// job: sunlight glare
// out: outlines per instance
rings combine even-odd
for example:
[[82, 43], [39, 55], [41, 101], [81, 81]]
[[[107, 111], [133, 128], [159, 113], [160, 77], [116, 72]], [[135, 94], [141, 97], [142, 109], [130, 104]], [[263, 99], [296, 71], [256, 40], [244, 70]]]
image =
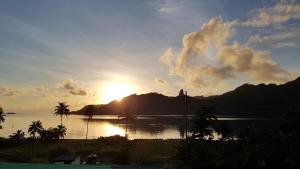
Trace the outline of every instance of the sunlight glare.
[[107, 132], [109, 136], [120, 135], [121, 136], [125, 136], [125, 132], [123, 128], [122, 130], [122, 128], [110, 125], [106, 127], [106, 132]]
[[120, 101], [122, 98], [130, 95], [135, 93], [133, 85], [126, 83], [109, 83], [103, 87], [101, 95], [102, 95], [102, 103], [108, 103], [114, 100]]

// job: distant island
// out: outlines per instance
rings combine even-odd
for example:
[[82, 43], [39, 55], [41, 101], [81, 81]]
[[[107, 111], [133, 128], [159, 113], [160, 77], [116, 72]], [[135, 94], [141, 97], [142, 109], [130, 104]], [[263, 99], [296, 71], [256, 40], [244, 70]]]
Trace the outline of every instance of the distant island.
[[17, 114], [14, 112], [8, 112], [5, 114]]
[[[188, 111], [190, 115], [202, 106], [213, 106], [218, 110], [219, 115], [245, 117], [263, 117], [267, 118], [282, 117], [292, 113], [298, 112], [300, 108], [300, 77], [294, 80], [281, 85], [269, 84], [261, 84], [257, 85], [245, 84], [233, 90], [220, 95], [206, 97], [200, 96], [192, 97], [188, 96]], [[113, 101], [107, 104], [99, 105], [95, 105], [95, 115], [121, 115], [125, 112], [129, 112], [138, 115], [183, 115], [185, 110], [184, 103], [184, 96], [182, 90], [177, 97], [171, 97], [156, 93], [150, 93], [138, 95], [134, 94], [123, 98], [122, 101]], [[83, 114], [87, 106], [77, 111], [73, 111], [72, 114]]]

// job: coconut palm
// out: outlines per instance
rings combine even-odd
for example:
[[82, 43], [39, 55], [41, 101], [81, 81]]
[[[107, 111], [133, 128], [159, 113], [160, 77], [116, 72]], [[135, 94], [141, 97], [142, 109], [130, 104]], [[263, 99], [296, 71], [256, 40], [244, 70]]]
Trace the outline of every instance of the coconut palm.
[[66, 129], [66, 127], [62, 125], [58, 125], [57, 128], [54, 129], [56, 134], [58, 136], [58, 140], [60, 138], [62, 138], [63, 140], [64, 136], [66, 136], [67, 127]]
[[17, 142], [21, 142], [21, 141], [25, 140], [25, 132], [24, 132], [21, 130], [17, 130], [16, 132], [9, 136], [10, 138], [11, 139]]
[[92, 105], [88, 105], [85, 110], [85, 112], [84, 110], [85, 114], [88, 118], [87, 122], [86, 135], [86, 139], [87, 141], [88, 132], [88, 128], [89, 122], [92, 117], [94, 114], [95, 107]]
[[48, 128], [50, 129], [45, 129], [41, 131], [40, 136], [42, 140], [53, 140], [53, 136], [54, 138], [53, 133], [54, 129], [52, 128]]
[[5, 115], [6, 117], [5, 113], [4, 113], [2, 108], [0, 106], [0, 130], [2, 128], [1, 123], [3, 123], [5, 120]]
[[28, 130], [28, 132], [30, 135], [31, 136], [35, 139], [36, 138], [36, 134], [39, 134], [39, 136], [42, 131], [43, 129], [44, 131], [41, 121], [37, 120], [39, 121], [33, 121]]
[[61, 118], [61, 126], [63, 125], [62, 120], [63, 115], [67, 116], [70, 112], [71, 111], [67, 108], [70, 107], [64, 102], [60, 102], [59, 101], [58, 106], [56, 106], [54, 114], [57, 115], [59, 115]]

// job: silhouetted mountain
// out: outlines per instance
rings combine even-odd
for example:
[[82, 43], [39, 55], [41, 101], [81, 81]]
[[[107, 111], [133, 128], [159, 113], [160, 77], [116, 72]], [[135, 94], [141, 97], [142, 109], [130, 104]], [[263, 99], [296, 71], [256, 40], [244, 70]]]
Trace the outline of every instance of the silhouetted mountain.
[[[270, 85], [261, 84], [257, 85], [245, 84], [232, 91], [216, 96], [205, 97], [201, 96], [192, 97], [188, 97], [188, 112], [191, 114], [202, 106], [215, 106], [220, 113], [220, 115], [258, 117], [279, 117], [289, 112], [299, 110], [300, 101], [300, 78], [282, 85], [268, 84]], [[96, 105], [96, 114], [102, 114], [115, 115], [124, 114], [125, 110], [137, 115], [177, 115], [184, 114], [185, 110], [184, 103], [185, 99], [183, 90], [180, 90], [179, 96], [171, 97], [156, 93], [152, 93], [137, 95], [136, 94], [128, 96], [122, 99], [122, 101], [114, 101], [108, 104], [102, 105]], [[83, 114], [85, 107], [80, 110], [73, 112], [75, 114]]]
[[223, 94], [218, 96], [214, 96], [201, 99], [204, 103], [203, 104], [207, 105], [207, 104], [215, 106], [220, 111], [222, 115], [246, 116], [263, 117], [271, 117], [282, 116], [287, 113], [292, 112], [299, 111], [300, 99], [300, 77], [295, 80], [281, 85], [270, 84], [268, 85], [263, 84], [255, 85], [245, 84], [239, 87], [232, 91]]
[[[119, 115], [124, 114], [127, 110], [134, 114], [139, 115], [166, 115], [183, 114], [185, 109], [184, 103], [185, 97], [181, 95], [176, 97], [171, 97], [165, 96], [161, 94], [155, 93], [144, 94], [138, 95], [134, 94], [126, 97], [121, 100], [123, 101], [114, 101], [104, 105], [96, 105], [96, 114], [107, 114], [112, 115], [114, 114]], [[192, 97], [188, 97], [189, 102], [192, 106], [190, 107], [191, 111], [194, 111], [198, 108], [194, 107], [201, 103], [201, 100]], [[86, 106], [80, 110], [72, 113], [79, 114], [83, 114], [84, 110]]]

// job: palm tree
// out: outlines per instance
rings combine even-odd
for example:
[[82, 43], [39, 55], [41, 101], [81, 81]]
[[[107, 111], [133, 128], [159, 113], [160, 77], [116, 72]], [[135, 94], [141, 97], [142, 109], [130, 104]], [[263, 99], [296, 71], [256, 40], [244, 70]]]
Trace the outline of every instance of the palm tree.
[[25, 132], [24, 132], [21, 130], [17, 130], [16, 132], [9, 136], [10, 138], [11, 139], [17, 142], [21, 142], [21, 141], [25, 140]]
[[45, 129], [41, 131], [40, 136], [42, 140], [52, 140], [53, 138], [53, 128], [48, 128], [50, 129]]
[[56, 134], [57, 134], [58, 139], [61, 138], [62, 138], [63, 140], [64, 136], [66, 136], [67, 127], [66, 129], [66, 127], [62, 125], [58, 125], [57, 128], [54, 129]]
[[5, 120], [5, 115], [6, 117], [5, 113], [4, 113], [2, 108], [0, 106], [0, 130], [2, 128], [1, 123], [3, 123]]
[[86, 111], [84, 111], [86, 116], [88, 116], [87, 124], [86, 135], [86, 142], [87, 140], [88, 132], [88, 128], [89, 122], [92, 117], [94, 114], [95, 107], [92, 105], [88, 105], [85, 110]]
[[33, 121], [28, 130], [28, 132], [30, 135], [31, 136], [35, 139], [36, 138], [36, 134], [39, 134], [39, 136], [42, 131], [43, 129], [44, 131], [41, 121], [37, 120], [39, 121]]
[[59, 101], [58, 106], [56, 106], [54, 114], [57, 115], [59, 115], [61, 118], [61, 125], [63, 125], [62, 121], [62, 117], [63, 115], [67, 116], [70, 112], [71, 111], [67, 108], [70, 107], [64, 102], [60, 102]]

